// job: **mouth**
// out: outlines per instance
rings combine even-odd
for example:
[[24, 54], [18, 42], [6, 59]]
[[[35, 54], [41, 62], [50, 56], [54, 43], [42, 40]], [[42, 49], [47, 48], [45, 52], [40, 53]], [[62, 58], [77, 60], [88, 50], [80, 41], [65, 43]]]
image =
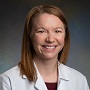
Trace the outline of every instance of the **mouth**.
[[52, 49], [56, 48], [56, 45], [48, 46], [50, 45], [43, 45], [44, 48], [48, 49]]

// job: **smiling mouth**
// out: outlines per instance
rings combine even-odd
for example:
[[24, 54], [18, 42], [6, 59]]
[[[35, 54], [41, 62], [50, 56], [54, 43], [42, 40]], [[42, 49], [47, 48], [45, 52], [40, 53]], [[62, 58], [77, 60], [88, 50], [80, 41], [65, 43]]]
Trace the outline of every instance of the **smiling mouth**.
[[47, 49], [52, 49], [56, 48], [56, 45], [52, 46], [44, 45], [42, 46]]

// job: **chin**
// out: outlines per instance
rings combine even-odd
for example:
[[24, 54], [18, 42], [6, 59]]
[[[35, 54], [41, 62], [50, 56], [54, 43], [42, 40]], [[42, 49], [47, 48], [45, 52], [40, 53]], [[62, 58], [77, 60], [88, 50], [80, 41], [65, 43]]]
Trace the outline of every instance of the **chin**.
[[55, 55], [44, 55], [44, 57], [42, 58], [49, 60], [53, 59], [57, 59], [58, 56], [57, 55], [53, 56]]

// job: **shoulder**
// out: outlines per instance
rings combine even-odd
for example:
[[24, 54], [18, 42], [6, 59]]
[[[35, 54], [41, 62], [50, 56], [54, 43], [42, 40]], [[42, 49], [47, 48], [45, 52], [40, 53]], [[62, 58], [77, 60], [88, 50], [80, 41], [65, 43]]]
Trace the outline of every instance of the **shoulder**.
[[88, 83], [86, 78], [83, 74], [76, 70], [65, 65], [61, 64], [59, 66], [59, 70], [60, 74], [59, 72], [61, 79], [62, 79], [66, 81], [69, 81], [69, 84], [68, 82], [70, 89], [72, 85], [72, 90], [75, 90], [73, 89], [78, 90], [76, 89], [81, 90], [89, 90], [89, 88]]
[[17, 78], [20, 78], [20, 71], [18, 66], [16, 66], [12, 68], [5, 72], [0, 75], [0, 79], [1, 78], [4, 80], [9, 80]]
[[2, 77], [3, 75], [6, 76], [11, 76], [15, 75], [20, 74], [20, 71], [18, 66], [16, 66], [12, 68], [1, 74]]
[[60, 64], [59, 68], [60, 72], [67, 75], [68, 79], [75, 80], [75, 81], [77, 80], [80, 81], [78, 80], [82, 81], [80, 80], [86, 80], [86, 77], [80, 72], [74, 69], [67, 66], [63, 64]]
[[[32, 88], [30, 87], [34, 88], [33, 87], [33, 83], [30, 83], [27, 78], [27, 77], [24, 76], [24, 77], [20, 75], [20, 70], [18, 66], [16, 66], [14, 67], [0, 75], [0, 90], [3, 90], [3, 88], [8, 88], [4, 90], [19, 90], [17, 89], [22, 90], [28, 90], [28, 88], [29, 87]], [[25, 86], [29, 86], [27, 87]], [[33, 90], [35, 89], [33, 89], [31, 89]], [[22, 86], [21, 87], [21, 85], [22, 85]]]
[[11, 90], [12, 85], [11, 87], [11, 85], [15, 83], [15, 82], [18, 83], [18, 81], [21, 77], [20, 76], [20, 71], [18, 67], [19, 66], [16, 66], [12, 68], [11, 69], [5, 72], [0, 75], [0, 86], [1, 90], [3, 90], [1, 89], [7, 87], [7, 90]]

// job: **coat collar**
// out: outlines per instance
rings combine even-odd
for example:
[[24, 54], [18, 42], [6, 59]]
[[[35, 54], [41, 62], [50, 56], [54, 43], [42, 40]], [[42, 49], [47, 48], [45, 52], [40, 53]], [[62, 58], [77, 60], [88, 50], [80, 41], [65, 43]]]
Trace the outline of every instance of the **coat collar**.
[[[63, 65], [63, 64], [58, 62], [58, 75], [59, 73], [58, 77], [59, 75], [58, 79], [65, 80], [65, 81], [69, 81], [69, 75], [68, 77], [69, 72], [67, 68], [67, 66]], [[41, 76], [39, 72], [35, 63], [34, 64], [34, 65], [36, 69], [38, 77]], [[27, 79], [27, 78], [24, 74], [23, 77], [22, 75], [23, 79]]]
[[67, 68], [68, 67], [63, 64], [58, 62], [58, 71], [59, 75], [58, 75], [60, 80], [70, 81], [69, 80], [69, 75], [68, 77], [69, 72]]
[[[67, 84], [69, 80], [69, 76], [67, 75], [69, 75], [69, 71], [67, 67], [68, 66], [63, 65], [63, 64], [58, 62], [58, 85], [60, 88], [60, 82], [62, 84], [61, 87], [63, 86], [63, 90], [67, 90], [67, 88], [62, 85], [66, 85], [66, 82]], [[45, 84], [43, 79], [42, 78], [42, 77], [39, 72], [35, 63], [35, 67], [37, 72], [37, 76], [38, 78], [35, 84], [35, 87], [39, 89], [40, 90], [47, 90], [47, 88]]]
[[[60, 82], [64, 81], [65, 82], [69, 81], [69, 71], [67, 66], [63, 65], [63, 64], [58, 62], [58, 84], [59, 86]], [[34, 64], [34, 65], [36, 69], [37, 73], [37, 77], [38, 77], [36, 82], [35, 83], [35, 87], [39, 89], [40, 90], [43, 88], [43, 89], [44, 90], [44, 89], [47, 90], [47, 88], [44, 82], [44, 81], [41, 76], [39, 72], [35, 63]], [[27, 78], [24, 74], [22, 77], [23, 79], [27, 79]], [[40, 84], [40, 82], [41, 82], [41, 83]]]

